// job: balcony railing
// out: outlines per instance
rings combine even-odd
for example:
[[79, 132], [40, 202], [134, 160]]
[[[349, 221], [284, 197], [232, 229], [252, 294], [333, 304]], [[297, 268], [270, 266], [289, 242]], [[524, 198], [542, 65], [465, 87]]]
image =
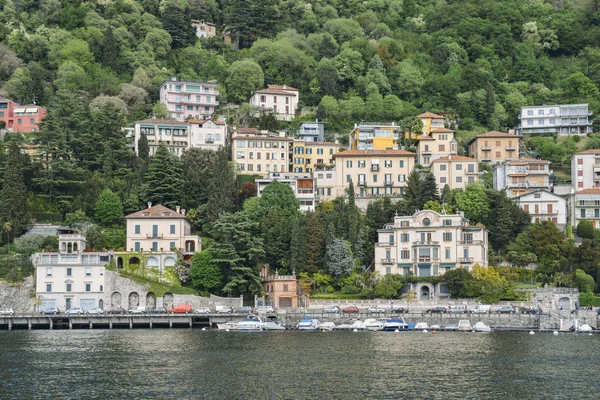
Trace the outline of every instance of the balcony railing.
[[482, 146], [481, 149], [483, 151], [491, 151], [492, 149], [492, 147], [490, 146]]
[[391, 265], [395, 264], [395, 259], [382, 259], [381, 261], [383, 265]]
[[426, 154], [432, 154], [432, 150], [428, 149], [425, 149], [421, 151], [421, 154], [425, 155]]
[[151, 234], [146, 234], [146, 239], [161, 239], [163, 238], [163, 234], [162, 233], [160, 234], [155, 235]]
[[362, 180], [359, 180], [358, 183], [359, 186], [366, 186], [366, 181]]
[[414, 240], [413, 245], [418, 246], [424, 246], [431, 245], [435, 246], [439, 245], [439, 241], [415, 241]]
[[384, 182], [385, 186], [392, 186], [393, 184], [394, 183], [390, 180], [387, 180]]
[[210, 144], [214, 143], [214, 139], [212, 138], [206, 138], [205, 141], [205, 143]]
[[462, 263], [472, 263], [474, 259], [472, 258], [474, 257], [461, 257], [463, 258], [459, 258], [459, 262]]
[[379, 171], [379, 164], [372, 164], [371, 166], [371, 170], [374, 171]]
[[467, 240], [465, 241], [459, 241], [458, 245], [482, 245], [483, 243], [483, 241], [481, 240]]
[[505, 149], [507, 151], [514, 151], [516, 150], [516, 146], [506, 146]]
[[435, 258], [426, 256], [422, 256], [424, 257], [413, 258], [413, 262], [418, 263], [424, 263], [439, 262], [439, 258]]

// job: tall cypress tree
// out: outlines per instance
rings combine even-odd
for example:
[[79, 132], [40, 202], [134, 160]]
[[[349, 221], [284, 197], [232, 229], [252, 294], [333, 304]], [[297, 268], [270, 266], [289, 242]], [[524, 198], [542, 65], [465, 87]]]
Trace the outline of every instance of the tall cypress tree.
[[307, 213], [306, 232], [307, 239], [306, 246], [306, 256], [304, 268], [301, 271], [312, 273], [317, 272], [322, 267], [324, 258], [324, 233], [320, 222], [314, 213]]
[[301, 213], [294, 221], [292, 227], [290, 245], [290, 263], [289, 261], [290, 274], [294, 271], [297, 273], [303, 271], [307, 261], [307, 244], [308, 238], [307, 234], [306, 217]]
[[147, 166], [147, 164], [149, 160], [149, 144], [147, 138], [145, 134], [142, 134], [139, 139], [137, 144], [138, 148], [138, 156]]
[[112, 28], [107, 28], [109, 29], [105, 32], [102, 44], [102, 65], [110, 68], [114, 71], [118, 73], [119, 71], [119, 60], [120, 52], [119, 43], [114, 36]]
[[439, 201], [438, 190], [436, 180], [434, 174], [431, 172], [426, 172], [421, 178], [421, 182], [417, 205], [417, 209], [423, 209], [425, 203], [429, 201]]
[[407, 185], [404, 192], [405, 198], [408, 203], [412, 213], [418, 208], [419, 202], [419, 197], [421, 189], [422, 180], [420, 172], [416, 169], [413, 169], [408, 176], [406, 181]]
[[94, 128], [97, 132], [97, 136], [101, 138], [103, 147], [102, 152], [99, 156], [104, 176], [109, 182], [115, 178], [122, 178], [128, 174], [132, 167], [133, 154], [128, 145], [128, 141], [122, 127], [125, 123], [125, 118], [119, 109], [112, 104], [108, 103], [101, 108], [94, 116]]
[[179, 160], [174, 157], [170, 154], [166, 144], [161, 142], [159, 145], [155, 155], [150, 160], [148, 170], [145, 177], [147, 188], [147, 200], [157, 204], [161, 204], [170, 208], [174, 208], [180, 204], [180, 199], [183, 182], [181, 169], [179, 165]]
[[163, 24], [163, 29], [167, 31], [172, 37], [172, 48], [174, 49], [187, 47], [194, 44], [196, 39], [195, 31], [188, 16], [189, 14], [189, 6], [187, 6], [187, 0], [185, 8], [173, 0], [167, 1], [167, 3], [161, 17], [161, 21]]
[[26, 198], [27, 198], [27, 192], [24, 180], [24, 173], [25, 167], [19, 145], [19, 140], [20, 134], [15, 134], [10, 137], [4, 173], [4, 181], [0, 195], [0, 208], [2, 211], [0, 214], [0, 220], [1, 224], [10, 223], [12, 227], [11, 235], [15, 237], [24, 232], [29, 221], [29, 216]]

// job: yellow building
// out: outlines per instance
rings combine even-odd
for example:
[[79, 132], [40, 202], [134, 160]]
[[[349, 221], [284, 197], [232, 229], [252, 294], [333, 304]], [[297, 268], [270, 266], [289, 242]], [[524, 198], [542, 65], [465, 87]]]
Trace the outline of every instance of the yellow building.
[[356, 124], [353, 130], [350, 134], [350, 150], [398, 150], [398, 132], [399, 126], [394, 123], [383, 123], [361, 122], [360, 124]]
[[520, 137], [516, 135], [496, 131], [492, 131], [477, 136], [469, 142], [469, 152], [470, 156], [475, 158], [481, 162], [493, 163], [502, 162], [506, 160], [517, 159], [519, 156], [519, 143]]
[[339, 146], [337, 142], [307, 142], [302, 139], [293, 139], [293, 146], [292, 172], [299, 173], [312, 173], [317, 167], [317, 165], [324, 166], [334, 165], [333, 155], [337, 153]]
[[427, 167], [434, 161], [439, 158], [445, 157], [457, 154], [457, 143], [454, 137], [454, 131], [443, 127], [439, 128], [432, 128], [429, 135], [420, 137], [417, 141], [417, 145], [418, 163]]
[[287, 172], [289, 167], [289, 155], [292, 139], [286, 137], [284, 132], [277, 134], [262, 131], [252, 128], [239, 128], [236, 132], [232, 134], [231, 143], [232, 159], [236, 165], [237, 172], [243, 174], [247, 173], [266, 176], [271, 172]]
[[404, 136], [407, 139], [411, 139], [416, 140], [421, 138], [421, 137], [430, 135], [433, 129], [440, 128], [444, 128], [445, 117], [440, 115], [435, 114], [430, 112], [426, 112], [417, 116], [423, 123], [422, 134], [412, 133], [405, 131]]

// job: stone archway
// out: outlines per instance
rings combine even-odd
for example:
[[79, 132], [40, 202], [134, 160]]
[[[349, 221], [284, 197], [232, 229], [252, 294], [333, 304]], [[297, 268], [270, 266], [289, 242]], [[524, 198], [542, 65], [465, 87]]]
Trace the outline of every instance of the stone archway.
[[164, 259], [164, 266], [167, 267], [175, 266], [176, 264], [176, 259], [173, 257], [169, 256]]
[[139, 294], [136, 292], [131, 292], [129, 295], [129, 304], [128, 309], [132, 309], [138, 306], [139, 306]]
[[151, 256], [153, 257], [148, 257], [146, 264], [147, 267], [159, 267], [159, 261], [157, 257]]
[[560, 297], [558, 301], [558, 308], [564, 310], [570, 310], [571, 308], [571, 302], [569, 297]]
[[140, 259], [137, 257], [132, 257], [129, 259], [129, 263], [130, 267], [132, 265], [139, 265], [140, 263]]
[[186, 252], [195, 252], [195, 241], [191, 240], [189, 240], [185, 242], [185, 246]]
[[155, 307], [156, 305], [156, 295], [152, 292], [148, 292], [146, 296], [146, 306], [149, 307]]
[[117, 257], [117, 269], [123, 269], [123, 258], [121, 257]]
[[122, 305], [122, 296], [120, 292], [113, 292], [111, 296], [111, 306], [114, 307], [121, 307]]
[[168, 309], [174, 306], [174, 297], [173, 293], [165, 293], [163, 297], [163, 303], [164, 307]]
[[427, 285], [422, 285], [420, 289], [420, 300], [429, 300], [430, 298], [431, 290], [429, 286]]

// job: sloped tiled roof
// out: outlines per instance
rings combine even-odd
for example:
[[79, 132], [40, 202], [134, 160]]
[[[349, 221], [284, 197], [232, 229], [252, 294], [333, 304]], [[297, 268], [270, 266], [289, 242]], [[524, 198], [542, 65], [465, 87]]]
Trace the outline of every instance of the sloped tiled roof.
[[199, 124], [203, 124], [209, 121], [213, 122], [216, 125], [225, 125], [225, 122], [220, 120], [197, 120], [191, 119], [187, 121], [190, 123]]
[[441, 128], [433, 128], [431, 129], [431, 133], [453, 133], [456, 131], [443, 127], [439, 127]]
[[187, 125], [187, 122], [174, 119], [164, 119], [152, 118], [150, 119], [135, 121], [136, 124], [141, 123], [162, 124], [184, 125]]
[[478, 160], [469, 157], [458, 155], [450, 155], [452, 156], [448, 156], [442, 157], [432, 161], [432, 163], [436, 162], [445, 161], [464, 161], [477, 162]]
[[127, 219], [134, 218], [141, 218], [155, 219], [158, 218], [181, 219], [185, 219], [185, 216], [162, 205], [156, 205], [149, 208], [135, 212], [124, 217]]
[[431, 140], [435, 141], [435, 139], [431, 136], [423, 136], [419, 138], [418, 137], [417, 141], [427, 140]]
[[419, 118], [429, 118], [438, 119], [442, 119], [445, 117], [440, 115], [432, 113], [427, 111], [427, 112], [421, 114], [416, 117]]
[[600, 195], [600, 190], [598, 189], [586, 189], [576, 192], [576, 194], [589, 194]]
[[375, 156], [408, 157], [415, 157], [417, 153], [413, 153], [405, 150], [348, 150], [340, 152], [333, 155], [334, 158], [341, 157], [354, 157]]
[[267, 88], [269, 89], [263, 89], [255, 91], [255, 93], [264, 94], [284, 95], [289, 96], [296, 96], [296, 93], [289, 91], [277, 89], [273, 89]]
[[290, 86], [286, 85], [279, 85], [273, 84], [269, 84], [267, 85], [269, 89], [282, 90], [299, 91], [299, 90]]
[[589, 149], [591, 150], [587, 150], [576, 153], [576, 155], [583, 154], [600, 154], [600, 149]]

